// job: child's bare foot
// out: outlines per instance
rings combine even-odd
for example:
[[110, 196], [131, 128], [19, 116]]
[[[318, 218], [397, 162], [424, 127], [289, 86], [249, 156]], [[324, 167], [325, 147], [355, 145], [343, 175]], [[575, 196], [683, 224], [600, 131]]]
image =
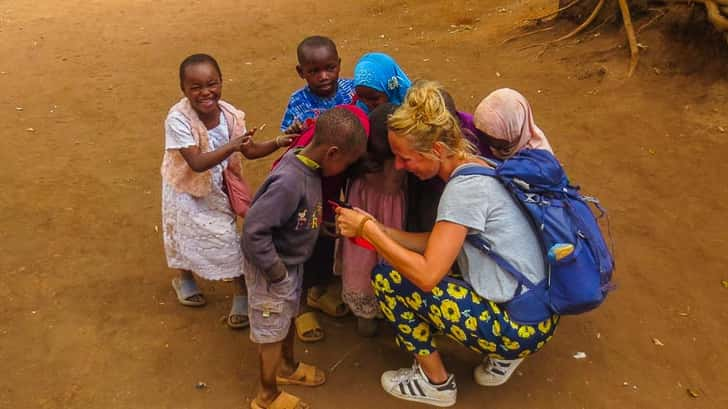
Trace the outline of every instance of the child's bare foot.
[[282, 391], [268, 400], [261, 396], [256, 397], [250, 404], [251, 409], [309, 409], [310, 405], [304, 402], [300, 398]]

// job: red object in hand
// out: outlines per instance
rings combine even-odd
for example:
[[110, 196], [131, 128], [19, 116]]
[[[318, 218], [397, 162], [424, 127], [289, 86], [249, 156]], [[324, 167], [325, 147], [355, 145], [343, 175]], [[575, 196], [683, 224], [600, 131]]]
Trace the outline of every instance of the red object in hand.
[[348, 239], [353, 242], [356, 245], [363, 248], [368, 249], [366, 250], [376, 251], [375, 247], [367, 240], [362, 237], [356, 237], [352, 238]]
[[[376, 251], [375, 247], [368, 241], [362, 237], [354, 237], [348, 239], [356, 245], [365, 249], [373, 251]], [[352, 209], [351, 205], [347, 203], [333, 200], [328, 200], [329, 205], [335, 210], [339, 207], [343, 207], [348, 209]]]

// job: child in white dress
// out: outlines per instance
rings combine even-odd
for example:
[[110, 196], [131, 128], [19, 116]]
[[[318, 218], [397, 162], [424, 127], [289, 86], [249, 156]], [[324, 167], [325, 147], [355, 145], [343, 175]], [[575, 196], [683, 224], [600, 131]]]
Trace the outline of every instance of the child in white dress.
[[239, 235], [236, 229], [236, 215], [232, 209], [223, 182], [223, 171], [227, 168], [241, 176], [241, 154], [250, 159], [265, 156], [290, 143], [290, 136], [280, 136], [271, 141], [256, 143], [251, 139], [256, 129], [246, 132], [243, 112], [221, 100], [222, 76], [217, 62], [210, 55], [196, 54], [185, 59], [180, 66], [180, 85], [185, 97], [171, 108], [165, 123], [165, 153], [162, 166], [162, 213], [165, 250], [168, 266], [180, 270], [180, 276], [173, 279], [172, 284], [180, 303], [187, 306], [202, 306], [207, 302], [195, 282], [193, 273], [207, 280], [233, 279], [236, 290], [227, 324], [233, 329], [248, 326], [247, 301], [242, 274], [242, 255]]

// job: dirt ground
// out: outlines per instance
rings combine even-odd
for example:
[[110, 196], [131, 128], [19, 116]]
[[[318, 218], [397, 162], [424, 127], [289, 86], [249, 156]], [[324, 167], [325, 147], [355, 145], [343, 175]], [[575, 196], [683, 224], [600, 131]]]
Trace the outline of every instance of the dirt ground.
[[[623, 32], [607, 26], [545, 51], [522, 46], [553, 39], [575, 27], [565, 21], [551, 31], [501, 45], [522, 18], [550, 9], [555, 1], [436, 1], [404, 2], [274, 1], [70, 0], [65, 2], [0, 0], [0, 121], [2, 125], [0, 217], [0, 331], [0, 408], [245, 408], [255, 391], [257, 361], [246, 331], [232, 332], [223, 323], [233, 289], [226, 283], [203, 283], [209, 302], [204, 309], [190, 309], [178, 305], [169, 284], [174, 272], [166, 267], [160, 230], [160, 162], [163, 151], [163, 121], [168, 109], [180, 96], [176, 70], [181, 59], [194, 52], [208, 52], [219, 59], [225, 79], [224, 97], [247, 112], [250, 125], [268, 123], [262, 137], [273, 137], [290, 92], [302, 85], [294, 70], [296, 45], [305, 35], [326, 34], [337, 40], [347, 76], [361, 53], [377, 50], [391, 53], [412, 77], [440, 80], [451, 90], [461, 109], [472, 110], [480, 99], [496, 87], [519, 88], [531, 101], [538, 121], [574, 180], [610, 210], [610, 230], [616, 248], [618, 288], [601, 308], [591, 313], [563, 319], [554, 341], [520, 367], [517, 375], [503, 387], [488, 389], [475, 385], [470, 374], [478, 356], [443, 340], [446, 363], [456, 374], [460, 390], [457, 408], [728, 408], [727, 290], [720, 282], [728, 279], [726, 152], [728, 84], [722, 59], [715, 70], [685, 38], [673, 35], [663, 22], [639, 34], [646, 49], [634, 78], [625, 79], [628, 61]], [[328, 336], [324, 342], [297, 346], [299, 355], [331, 371], [328, 384], [316, 389], [288, 388], [319, 408], [413, 408], [422, 406], [394, 400], [379, 389], [381, 371], [410, 364], [410, 358], [395, 348], [389, 329], [372, 340], [357, 337], [352, 317], [340, 320], [322, 318]], [[245, 163], [248, 176], [256, 187], [268, 169], [272, 158]], [[573, 359], [575, 352], [586, 352], [587, 359]]]

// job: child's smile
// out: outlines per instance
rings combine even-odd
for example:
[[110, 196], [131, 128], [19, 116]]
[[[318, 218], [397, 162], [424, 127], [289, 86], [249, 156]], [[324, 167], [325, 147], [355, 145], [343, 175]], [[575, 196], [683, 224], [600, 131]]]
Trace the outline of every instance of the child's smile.
[[182, 84], [182, 89], [185, 95], [189, 100], [193, 108], [201, 116], [213, 116], [219, 114], [218, 100], [220, 100], [222, 88], [222, 82], [220, 73], [210, 64], [203, 63], [188, 66], [185, 71], [185, 75]]

